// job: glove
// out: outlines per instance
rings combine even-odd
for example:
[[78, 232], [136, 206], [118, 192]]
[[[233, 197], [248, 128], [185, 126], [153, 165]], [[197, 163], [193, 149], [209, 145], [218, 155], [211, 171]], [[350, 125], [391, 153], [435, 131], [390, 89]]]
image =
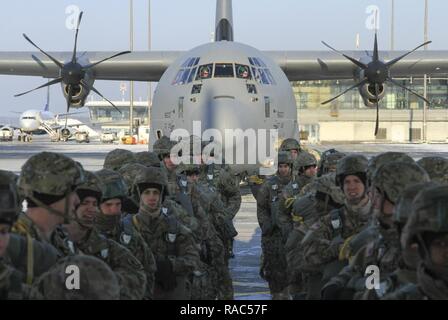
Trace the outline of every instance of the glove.
[[174, 274], [172, 262], [167, 258], [165, 257], [160, 258], [156, 259], [157, 269], [155, 276], [156, 281], [158, 285], [167, 291], [171, 291], [174, 290], [177, 284], [176, 279], [176, 275]]

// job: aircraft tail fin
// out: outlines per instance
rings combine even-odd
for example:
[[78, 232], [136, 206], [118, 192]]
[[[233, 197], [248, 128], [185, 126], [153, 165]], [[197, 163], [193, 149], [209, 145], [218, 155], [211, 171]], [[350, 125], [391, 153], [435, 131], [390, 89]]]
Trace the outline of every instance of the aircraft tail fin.
[[232, 4], [232, 0], [217, 0], [216, 13], [215, 37], [215, 41], [234, 41], [233, 28], [233, 17]]

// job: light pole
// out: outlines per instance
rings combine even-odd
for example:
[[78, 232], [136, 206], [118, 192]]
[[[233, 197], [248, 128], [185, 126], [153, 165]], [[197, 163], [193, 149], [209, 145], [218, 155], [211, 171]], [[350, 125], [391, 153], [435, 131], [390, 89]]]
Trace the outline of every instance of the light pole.
[[[132, 80], [130, 83], [130, 106], [129, 119], [130, 135], [133, 136], [133, 112], [134, 92], [134, 84]], [[133, 0], [130, 0], [130, 12], [129, 10], [130, 18], [130, 50], [132, 53], [133, 49]]]
[[[427, 123], [426, 119], [427, 113], [427, 106], [428, 108], [426, 101], [424, 101], [423, 108], [423, 142], [427, 143]], [[425, 5], [424, 26], [424, 42], [428, 41], [428, 0], [425, 0]], [[424, 74], [424, 88], [423, 86], [424, 92], [424, 96], [426, 100], [427, 98], [427, 74]], [[424, 50], [427, 50], [428, 46], [427, 43], [424, 47]]]
[[[148, 51], [151, 51], [151, 25], [151, 0], [148, 0]], [[151, 119], [152, 96], [152, 86], [151, 82], [148, 82], [148, 126], [150, 125]]]

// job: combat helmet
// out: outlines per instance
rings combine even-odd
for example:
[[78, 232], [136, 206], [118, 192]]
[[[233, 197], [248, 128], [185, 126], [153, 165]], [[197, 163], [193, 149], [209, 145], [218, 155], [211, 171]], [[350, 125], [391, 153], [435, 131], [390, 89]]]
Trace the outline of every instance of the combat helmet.
[[424, 170], [425, 169], [432, 181], [434, 181], [446, 184], [448, 183], [448, 159], [442, 157], [434, 156], [429, 157], [425, 157], [417, 161], [417, 164], [421, 166]]
[[136, 163], [135, 156], [131, 151], [123, 149], [114, 149], [107, 154], [105, 158], [103, 168], [116, 171], [121, 167], [126, 164], [131, 163]]
[[102, 169], [95, 173], [103, 185], [102, 200], [104, 202], [108, 200], [117, 198], [122, 200], [122, 201], [126, 199], [128, 194], [128, 187], [125, 182], [122, 176], [117, 172], [112, 170], [106, 169]]
[[155, 152], [144, 151], [142, 152], [135, 153], [135, 157], [136, 163], [140, 164], [147, 167], [160, 167], [160, 160], [158, 156]]
[[278, 164], [287, 164], [291, 166], [293, 163], [294, 162], [289, 152], [284, 151], [280, 151], [278, 154]]
[[88, 171], [84, 171], [85, 175], [85, 182], [78, 186], [76, 190], [77, 193], [81, 201], [87, 196], [91, 196], [97, 199], [98, 203], [100, 203], [101, 202], [102, 194], [104, 187], [102, 183], [98, 177], [92, 172]]
[[442, 233], [448, 233], [448, 185], [438, 185], [425, 188], [419, 192], [413, 202], [413, 209], [408, 221], [403, 231], [402, 238], [402, 246], [406, 247], [414, 243], [418, 243], [418, 246], [420, 255], [427, 263], [430, 262], [428, 243], [428, 237]]
[[161, 162], [163, 158], [170, 155], [172, 147], [176, 145], [177, 144], [175, 141], [171, 141], [169, 137], [165, 136], [162, 136], [161, 138], [156, 141], [155, 142], [153, 146], [153, 150], [158, 156]]
[[[32, 286], [30, 292], [30, 298], [40, 300], [116, 300], [120, 299], [120, 283], [112, 269], [103, 261], [93, 256], [87, 255], [72, 255], [64, 258], [59, 261], [48, 271], [40, 276]], [[69, 274], [66, 274], [68, 270], [75, 272], [79, 271], [79, 287], [71, 288], [67, 286], [67, 282]]]
[[18, 182], [19, 194], [28, 200], [28, 206], [41, 206], [49, 209], [48, 205], [56, 202], [66, 197], [85, 181], [85, 176], [83, 168], [73, 160], [62, 154], [50, 152], [41, 152], [29, 158], [22, 167]]
[[317, 176], [319, 177], [327, 173], [331, 172], [335, 172], [338, 161], [345, 157], [347, 155], [334, 149], [330, 149], [323, 152], [318, 166], [319, 168]]
[[343, 189], [344, 181], [345, 177], [352, 175], [359, 177], [366, 187], [366, 173], [368, 161], [366, 157], [362, 155], [349, 155], [338, 161], [336, 169], [336, 179], [335, 183]]
[[316, 166], [317, 164], [316, 158], [310, 153], [305, 151], [302, 151], [297, 157], [294, 161], [294, 168], [298, 170], [300, 171], [298, 172], [303, 172], [306, 167], [312, 166]]
[[394, 162], [398, 162], [415, 163], [415, 161], [408, 155], [404, 153], [400, 152], [385, 152], [373, 157], [369, 159], [367, 169], [367, 178], [369, 186], [370, 186], [373, 176], [375, 172], [378, 168], [384, 164]]
[[168, 182], [166, 174], [159, 168], [151, 167], [140, 171], [136, 175], [133, 184], [133, 191], [135, 194], [136, 199], [140, 199], [140, 195], [148, 188], [154, 188], [159, 189], [162, 195], [162, 201], [165, 196], [169, 194], [168, 191]]
[[13, 225], [17, 218], [21, 210], [21, 200], [18, 194], [17, 187], [17, 182], [18, 176], [12, 172], [8, 171], [0, 170], [0, 224], [4, 224]]
[[280, 146], [279, 151], [288, 151], [295, 150], [300, 151], [300, 146], [299, 142], [295, 139], [291, 138], [287, 138], [282, 142]]
[[425, 170], [413, 162], [414, 163], [400, 162], [394, 162], [390, 163], [387, 163], [379, 167], [375, 172], [372, 179], [372, 186], [378, 189], [382, 193], [384, 197], [392, 203], [396, 204], [399, 197], [406, 188], [414, 184], [430, 181], [429, 177]]

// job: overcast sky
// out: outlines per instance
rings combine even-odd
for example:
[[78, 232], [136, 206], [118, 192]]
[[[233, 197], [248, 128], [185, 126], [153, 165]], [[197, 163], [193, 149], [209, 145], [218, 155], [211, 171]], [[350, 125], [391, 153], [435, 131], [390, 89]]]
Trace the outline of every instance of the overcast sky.
[[[262, 50], [326, 50], [319, 41], [324, 40], [342, 50], [354, 50], [356, 34], [360, 33], [360, 49], [373, 49], [373, 31], [369, 28], [372, 16], [371, 6], [379, 7], [379, 45], [384, 50], [390, 50], [390, 32], [391, 0], [233, 0], [235, 40], [251, 45]], [[0, 14], [0, 51], [29, 51], [34, 49], [21, 35], [25, 32], [34, 42], [47, 51], [72, 51], [74, 31], [67, 28], [73, 14], [72, 5], [84, 11], [78, 44], [79, 50], [104, 51], [121, 51], [129, 48], [129, 0], [42, 0], [38, 1], [20, 0], [4, 0]], [[151, 0], [152, 48], [156, 50], [188, 50], [209, 41], [214, 28], [216, 0]], [[424, 0], [395, 0], [395, 50], [410, 49], [423, 42]], [[28, 90], [45, 82], [44, 78], [0, 76], [0, 98], [4, 117], [10, 110], [21, 111], [32, 108], [42, 108], [45, 102], [46, 90], [37, 91], [15, 99], [14, 94]], [[429, 0], [429, 39], [433, 41], [429, 48], [435, 50], [448, 50], [448, 39], [446, 34], [448, 27], [448, 0]], [[148, 50], [148, 0], [134, 0], [134, 50]], [[111, 100], [121, 99], [120, 82], [96, 81], [95, 86]], [[51, 91], [51, 111], [64, 112], [65, 104], [60, 86], [54, 85]], [[146, 86], [137, 84], [135, 98], [146, 100]]]

